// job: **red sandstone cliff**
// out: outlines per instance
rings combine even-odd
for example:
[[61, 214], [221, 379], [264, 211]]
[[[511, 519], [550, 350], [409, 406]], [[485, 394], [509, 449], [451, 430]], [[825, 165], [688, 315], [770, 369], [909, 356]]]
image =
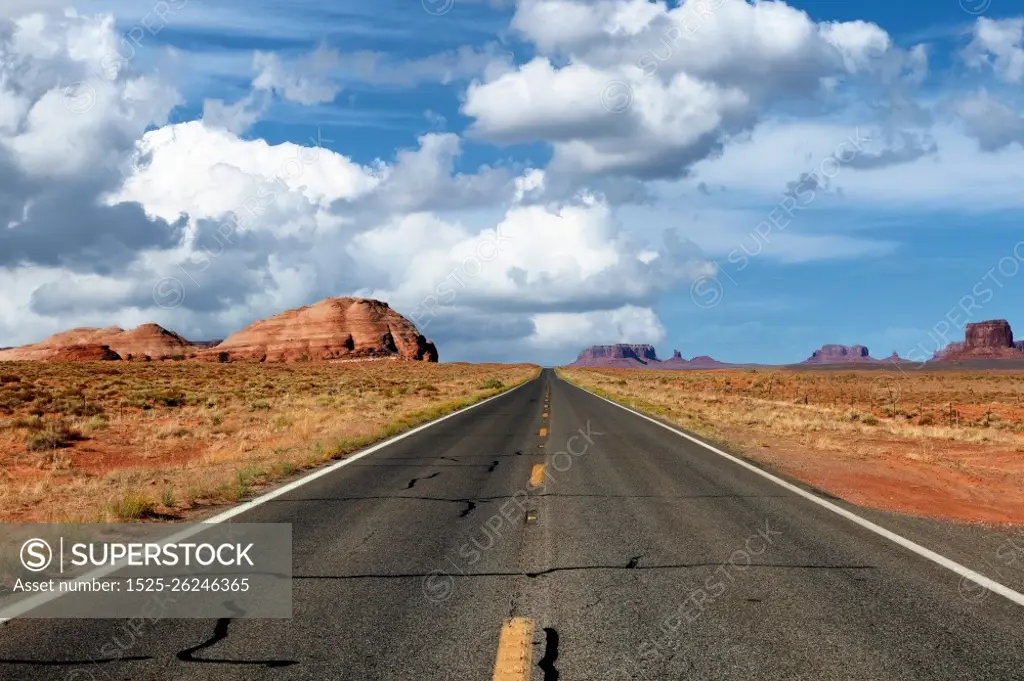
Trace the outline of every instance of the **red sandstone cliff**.
[[1015, 342], [1010, 324], [1005, 320], [992, 320], [983, 322], [967, 324], [964, 341], [952, 343], [935, 355], [934, 361], [952, 361], [970, 359], [1024, 359], [1024, 347], [1020, 342]]
[[[42, 360], [47, 361], [62, 361], [96, 359], [131, 359], [140, 360], [148, 358], [155, 360], [194, 355], [196, 348], [182, 337], [155, 324], [146, 324], [127, 332], [119, 327], [98, 328], [80, 328], [56, 334], [39, 343], [0, 351], [0, 361]], [[98, 349], [105, 346], [119, 357], [100, 356]]]
[[227, 338], [217, 346], [199, 353], [201, 359], [214, 359], [226, 352], [229, 360], [244, 359], [267, 361], [325, 360], [367, 357], [389, 357], [436, 362], [438, 357], [437, 348], [424, 337], [412, 323], [381, 301], [348, 297], [326, 299], [312, 305], [288, 311], [257, 322]]

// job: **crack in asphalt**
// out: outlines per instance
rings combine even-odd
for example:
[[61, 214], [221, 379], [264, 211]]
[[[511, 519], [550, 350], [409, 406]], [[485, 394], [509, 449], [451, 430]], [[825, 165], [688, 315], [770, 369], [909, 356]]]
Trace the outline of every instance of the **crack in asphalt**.
[[408, 484], [406, 489], [412, 489], [418, 481], [423, 480], [427, 480], [435, 478], [439, 476], [441, 472], [436, 472], [426, 476], [419, 478], [414, 478], [410, 480]]
[[546, 645], [544, 657], [538, 663], [538, 667], [544, 671], [544, 681], [558, 681], [559, 677], [559, 671], [555, 668], [554, 664], [557, 660], [559, 655], [559, 635], [556, 629], [552, 628], [544, 628]]
[[[234, 618], [220, 618], [216, 622], [213, 634], [209, 639], [196, 646], [182, 650], [176, 654], [178, 661], [211, 664], [258, 665], [270, 668], [284, 667], [298, 664], [297, 660], [241, 660], [196, 658], [194, 654], [199, 651], [213, 646], [219, 642], [228, 638], [229, 634], [229, 627]], [[228, 601], [224, 605], [237, 616], [245, 613], [233, 602]]]
[[[699, 563], [632, 566], [628, 564], [609, 565], [571, 566], [556, 567], [534, 572], [489, 572], [457, 574], [442, 573], [453, 578], [463, 578], [527, 577], [532, 579], [560, 572], [568, 572], [610, 570], [654, 571], [663, 570], [683, 570], [707, 568], [720, 568], [734, 565], [729, 562], [703, 562]], [[426, 573], [365, 574], [349, 575], [293, 575], [292, 579], [319, 580], [393, 579], [402, 579], [425, 578], [438, 575], [438, 570]], [[880, 570], [876, 565], [829, 565], [752, 563], [743, 565], [745, 570], [754, 568], [806, 570]]]

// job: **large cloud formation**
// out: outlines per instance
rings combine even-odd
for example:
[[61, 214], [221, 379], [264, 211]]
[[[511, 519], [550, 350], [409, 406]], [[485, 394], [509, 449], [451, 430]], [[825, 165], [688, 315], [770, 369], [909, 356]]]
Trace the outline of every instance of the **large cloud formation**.
[[[939, 156], [992, 178], [977, 195], [988, 201], [1020, 200], [994, 178], [1021, 160], [1008, 150], [1024, 141], [1024, 119], [996, 86], [1020, 83], [1024, 22], [978, 20], [960, 53], [964, 64], [992, 78], [992, 86], [943, 99], [943, 128], [912, 95], [929, 71], [926, 46], [898, 47], [883, 29], [866, 21], [819, 22], [780, 1], [688, 0], [677, 7], [646, 0], [519, 0], [510, 25], [528, 59], [514, 64], [491, 45], [408, 59], [371, 52], [344, 54], [320, 45], [306, 57], [259, 52], [246, 59], [248, 96], [226, 101], [209, 91], [186, 103], [204, 115], [174, 124], [186, 98], [156, 70], [143, 68], [129, 35], [119, 35], [112, 16], [86, 16], [40, 3], [18, 3], [0, 8], [0, 227], [0, 345], [21, 344], [74, 325], [161, 323], [198, 339], [218, 337], [257, 318], [332, 295], [357, 294], [385, 298], [438, 341], [446, 358], [564, 360], [580, 342], [659, 341], [667, 334], [654, 309], [661, 298], [717, 270], [690, 238], [727, 253], [746, 232], [728, 220], [694, 220], [688, 181], [701, 202], [739, 191], [773, 205], [787, 186], [858, 127], [845, 121], [809, 121], [808, 111], [838, 112], [857, 87], [879, 96], [875, 139], [845, 165], [839, 188], [895, 203], [930, 192], [961, 199], [969, 188], [955, 185]], [[297, 141], [274, 143], [244, 135], [275, 101], [298, 107], [329, 106], [345, 88], [345, 75], [392, 86], [473, 81], [451, 89], [470, 125], [465, 134], [429, 133], [374, 160], [354, 161], [356, 141], [313, 126]], [[774, 257], [784, 262], [889, 253], [895, 245], [832, 233], [802, 233], [794, 229], [777, 242], [793, 252]], [[550, 149], [550, 160], [473, 163], [480, 147], [467, 152], [468, 142]], [[673, 200], [652, 227], [635, 208], [668, 196]], [[990, 170], [978, 152], [1000, 152]], [[915, 168], [893, 179], [896, 166]]]
[[[594, 328], [597, 336], [623, 336], [622, 315], [644, 319], [660, 329], [647, 306], [672, 283], [707, 270], [697, 252], [653, 254], [630, 240], [601, 195], [582, 193], [548, 205], [527, 200], [543, 187], [545, 172], [484, 166], [471, 173], [456, 173], [453, 165], [461, 153], [461, 140], [452, 134], [427, 134], [416, 147], [364, 167], [328, 148], [320, 131], [311, 130], [308, 141], [271, 145], [260, 139], [244, 139], [215, 120], [167, 124], [168, 113], [181, 101], [174, 89], [154, 78], [133, 73], [131, 60], [109, 58], [122, 48], [111, 17], [69, 14], [31, 14], [4, 24], [0, 40], [0, 219], [9, 227], [0, 234], [0, 282], [8, 294], [0, 305], [0, 330], [4, 345], [26, 342], [73, 324], [132, 324], [153, 319], [196, 337], [218, 336], [258, 317], [329, 295], [357, 293], [382, 297], [418, 320], [428, 333], [451, 337], [466, 358], [487, 356], [486, 329], [509, 344], [543, 349], [572, 337], [559, 329]], [[256, 89], [281, 90], [291, 99], [323, 101], [329, 87], [287, 78], [273, 58], [262, 57]], [[453, 295], [444, 293], [444, 283], [461, 274], [466, 285]]]
[[803, 12], [780, 2], [748, 3], [742, 0], [692, 0], [674, 8], [644, 0], [521, 0], [512, 26], [537, 49], [537, 57], [517, 70], [470, 86], [462, 112], [474, 118], [473, 133], [496, 142], [550, 141], [554, 148], [553, 171], [594, 175], [611, 173], [645, 179], [679, 177], [694, 163], [711, 155], [730, 137], [748, 131], [777, 104], [797, 98], [810, 98], [843, 80], [882, 70], [893, 59], [912, 59], [893, 50], [889, 36], [876, 25], [864, 22], [815, 23]]

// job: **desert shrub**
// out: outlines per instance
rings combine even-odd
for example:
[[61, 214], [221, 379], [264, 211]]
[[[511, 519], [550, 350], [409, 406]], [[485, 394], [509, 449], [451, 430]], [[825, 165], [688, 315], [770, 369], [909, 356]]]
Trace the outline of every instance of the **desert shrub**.
[[499, 389], [503, 387], [503, 382], [498, 379], [492, 378], [487, 380], [480, 384], [479, 389]]
[[166, 390], [152, 393], [151, 397], [156, 404], [168, 407], [179, 407], [184, 405], [186, 401], [184, 393]]
[[72, 415], [78, 417], [92, 417], [103, 413], [104, 409], [101, 405], [95, 402], [90, 402], [83, 400], [78, 400], [65, 403], [60, 411], [65, 414]]
[[105, 430], [109, 428], [109, 418], [104, 414], [93, 416], [86, 424], [86, 428], [91, 431]]
[[249, 410], [253, 412], [262, 411], [268, 411], [272, 408], [269, 402], [265, 400], [258, 400], [253, 402], [249, 406]]
[[181, 426], [168, 426], [163, 428], [156, 433], [156, 437], [161, 440], [168, 439], [172, 439], [185, 437], [191, 434], [190, 430]]
[[918, 421], [918, 425], [924, 426], [935, 425], [935, 419], [933, 415], [929, 414], [925, 414], [920, 417]]
[[218, 363], [228, 363], [230, 359], [229, 353], [224, 351], [218, 352]]
[[122, 498], [115, 500], [109, 505], [109, 511], [119, 520], [138, 520], [152, 515], [156, 505], [154, 501], [136, 492], [130, 492]]
[[50, 422], [42, 429], [31, 434], [26, 441], [26, 448], [30, 451], [43, 451], [67, 446], [71, 442], [82, 438], [79, 431], [62, 422]]
[[285, 429], [293, 426], [295, 422], [290, 416], [284, 414], [280, 414], [273, 417], [270, 421], [271, 426], [276, 429]]
[[865, 425], [874, 426], [879, 424], [879, 420], [874, 416], [869, 414], [861, 418], [861, 422], [865, 424]]

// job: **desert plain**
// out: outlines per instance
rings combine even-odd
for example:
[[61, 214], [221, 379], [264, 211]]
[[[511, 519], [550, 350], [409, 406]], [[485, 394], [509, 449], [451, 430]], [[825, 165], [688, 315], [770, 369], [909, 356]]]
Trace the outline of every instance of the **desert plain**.
[[678, 426], [751, 461], [856, 504], [878, 509], [947, 520], [1014, 525], [1024, 523], [1024, 370], [951, 370], [910, 365], [888, 369], [801, 369], [769, 368], [699, 371], [564, 367], [558, 372], [569, 381]]
[[533, 365], [439, 363], [383, 359], [374, 361], [265, 363], [253, 362], [210, 363], [187, 361], [121, 362], [0, 362], [0, 520], [7, 522], [116, 522], [175, 520], [200, 516], [207, 508], [242, 500], [270, 485], [488, 397], [536, 376], [541, 369]]

